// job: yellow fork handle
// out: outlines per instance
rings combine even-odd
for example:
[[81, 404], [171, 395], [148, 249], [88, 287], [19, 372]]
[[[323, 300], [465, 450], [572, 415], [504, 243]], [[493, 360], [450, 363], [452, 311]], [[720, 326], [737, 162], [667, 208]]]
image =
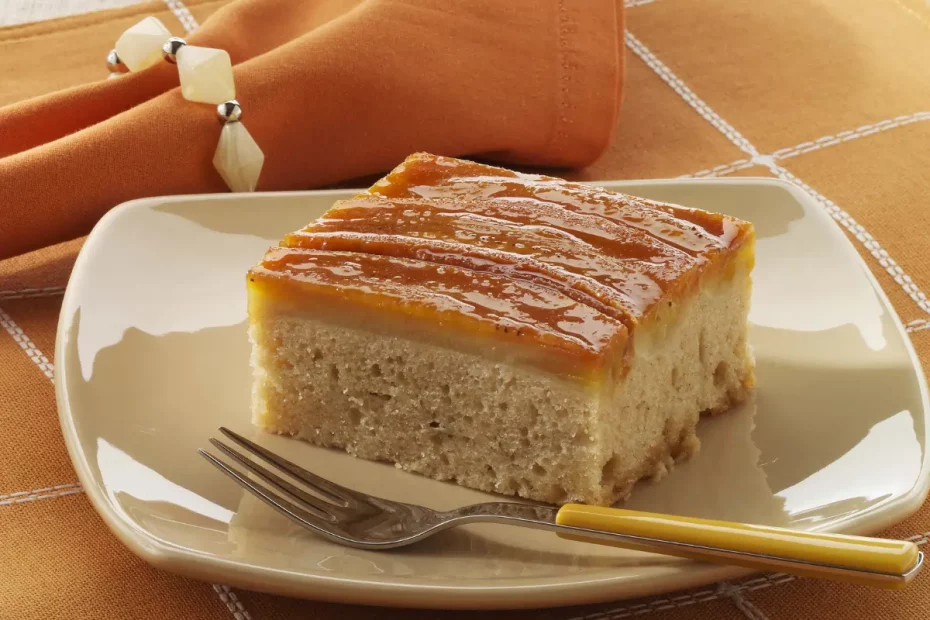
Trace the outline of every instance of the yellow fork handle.
[[[918, 572], [922, 558], [915, 544], [911, 542], [855, 536], [797, 531], [788, 529], [574, 504], [567, 504], [559, 510], [556, 520], [557, 524], [587, 531], [561, 531], [557, 533], [561, 538], [655, 552], [698, 560], [729, 564], [755, 569], [790, 573], [895, 589], [901, 588]], [[598, 534], [616, 534], [635, 538], [597, 538]]]

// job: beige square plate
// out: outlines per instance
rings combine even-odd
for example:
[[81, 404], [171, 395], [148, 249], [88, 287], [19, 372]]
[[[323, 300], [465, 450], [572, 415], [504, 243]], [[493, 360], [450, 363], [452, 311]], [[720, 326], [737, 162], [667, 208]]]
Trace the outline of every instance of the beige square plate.
[[[249, 419], [250, 376], [244, 273], [281, 235], [306, 224], [348, 192], [321, 192], [157, 198], [134, 201], [111, 211], [96, 227], [79, 256], [64, 299], [56, 345], [57, 393], [62, 431], [81, 482], [102, 519], [131, 550], [157, 567], [220, 583], [310, 598], [397, 606], [495, 608], [577, 604], [668, 591], [744, 574], [742, 570], [562, 540], [550, 533], [493, 525], [463, 527], [401, 551], [367, 552], [335, 546], [301, 530], [243, 492], [196, 454], [220, 425], [228, 425], [306, 467], [363, 491], [443, 509], [498, 498], [251, 429]], [[832, 220], [800, 189], [777, 181], [752, 179], [605, 183], [606, 188], [728, 213], [754, 222], [758, 236], [751, 339], [758, 360], [758, 390], [754, 403], [700, 424], [701, 453], [659, 484], [640, 483], [628, 505], [640, 509], [819, 530], [871, 533], [902, 519], [917, 509], [928, 491], [927, 388], [916, 356], [894, 311], [852, 246]]]

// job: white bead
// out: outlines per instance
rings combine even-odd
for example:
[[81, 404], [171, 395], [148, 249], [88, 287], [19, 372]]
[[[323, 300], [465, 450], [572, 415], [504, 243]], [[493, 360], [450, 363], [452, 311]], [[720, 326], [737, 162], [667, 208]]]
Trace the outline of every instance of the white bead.
[[162, 46], [171, 36], [170, 32], [157, 18], [149, 16], [128, 29], [120, 36], [115, 45], [115, 49], [118, 56], [130, 71], [141, 71], [162, 61]]
[[254, 191], [264, 162], [264, 154], [241, 122], [230, 122], [223, 126], [213, 161], [215, 167], [229, 188], [234, 192], [249, 192]]
[[187, 45], [180, 48], [176, 55], [182, 94], [189, 101], [218, 104], [235, 98], [235, 88], [230, 57], [225, 50]]

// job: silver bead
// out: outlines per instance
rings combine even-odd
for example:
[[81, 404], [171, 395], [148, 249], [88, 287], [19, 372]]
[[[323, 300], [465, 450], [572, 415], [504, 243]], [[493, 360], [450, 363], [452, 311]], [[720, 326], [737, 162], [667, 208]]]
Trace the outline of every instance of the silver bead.
[[164, 44], [162, 48], [162, 54], [164, 59], [171, 64], [177, 64], [176, 55], [179, 49], [187, 44], [186, 41], [179, 37], [170, 37]]
[[107, 56], [107, 66], [111, 73], [125, 73], [129, 70], [119, 57], [115, 49], [109, 52]]
[[242, 115], [242, 110], [237, 100], [230, 100], [217, 105], [217, 112], [219, 120], [221, 124], [240, 122]]

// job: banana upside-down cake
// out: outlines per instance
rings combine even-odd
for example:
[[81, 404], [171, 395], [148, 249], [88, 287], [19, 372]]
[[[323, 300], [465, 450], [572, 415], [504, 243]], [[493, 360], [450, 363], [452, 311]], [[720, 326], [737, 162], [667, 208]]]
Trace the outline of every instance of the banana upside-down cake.
[[291, 435], [368, 459], [390, 461], [403, 469], [474, 488], [555, 503], [577, 501], [605, 505], [626, 497], [640, 478], [662, 476], [676, 460], [693, 455], [700, 445], [694, 430], [702, 413], [719, 413], [744, 400], [754, 381], [747, 336], [754, 237], [752, 225], [727, 216], [651, 201], [549, 177], [523, 174], [452, 158], [416, 153], [365, 192], [335, 204], [322, 218], [287, 236], [247, 274], [253, 371], [253, 422], [268, 431]]

